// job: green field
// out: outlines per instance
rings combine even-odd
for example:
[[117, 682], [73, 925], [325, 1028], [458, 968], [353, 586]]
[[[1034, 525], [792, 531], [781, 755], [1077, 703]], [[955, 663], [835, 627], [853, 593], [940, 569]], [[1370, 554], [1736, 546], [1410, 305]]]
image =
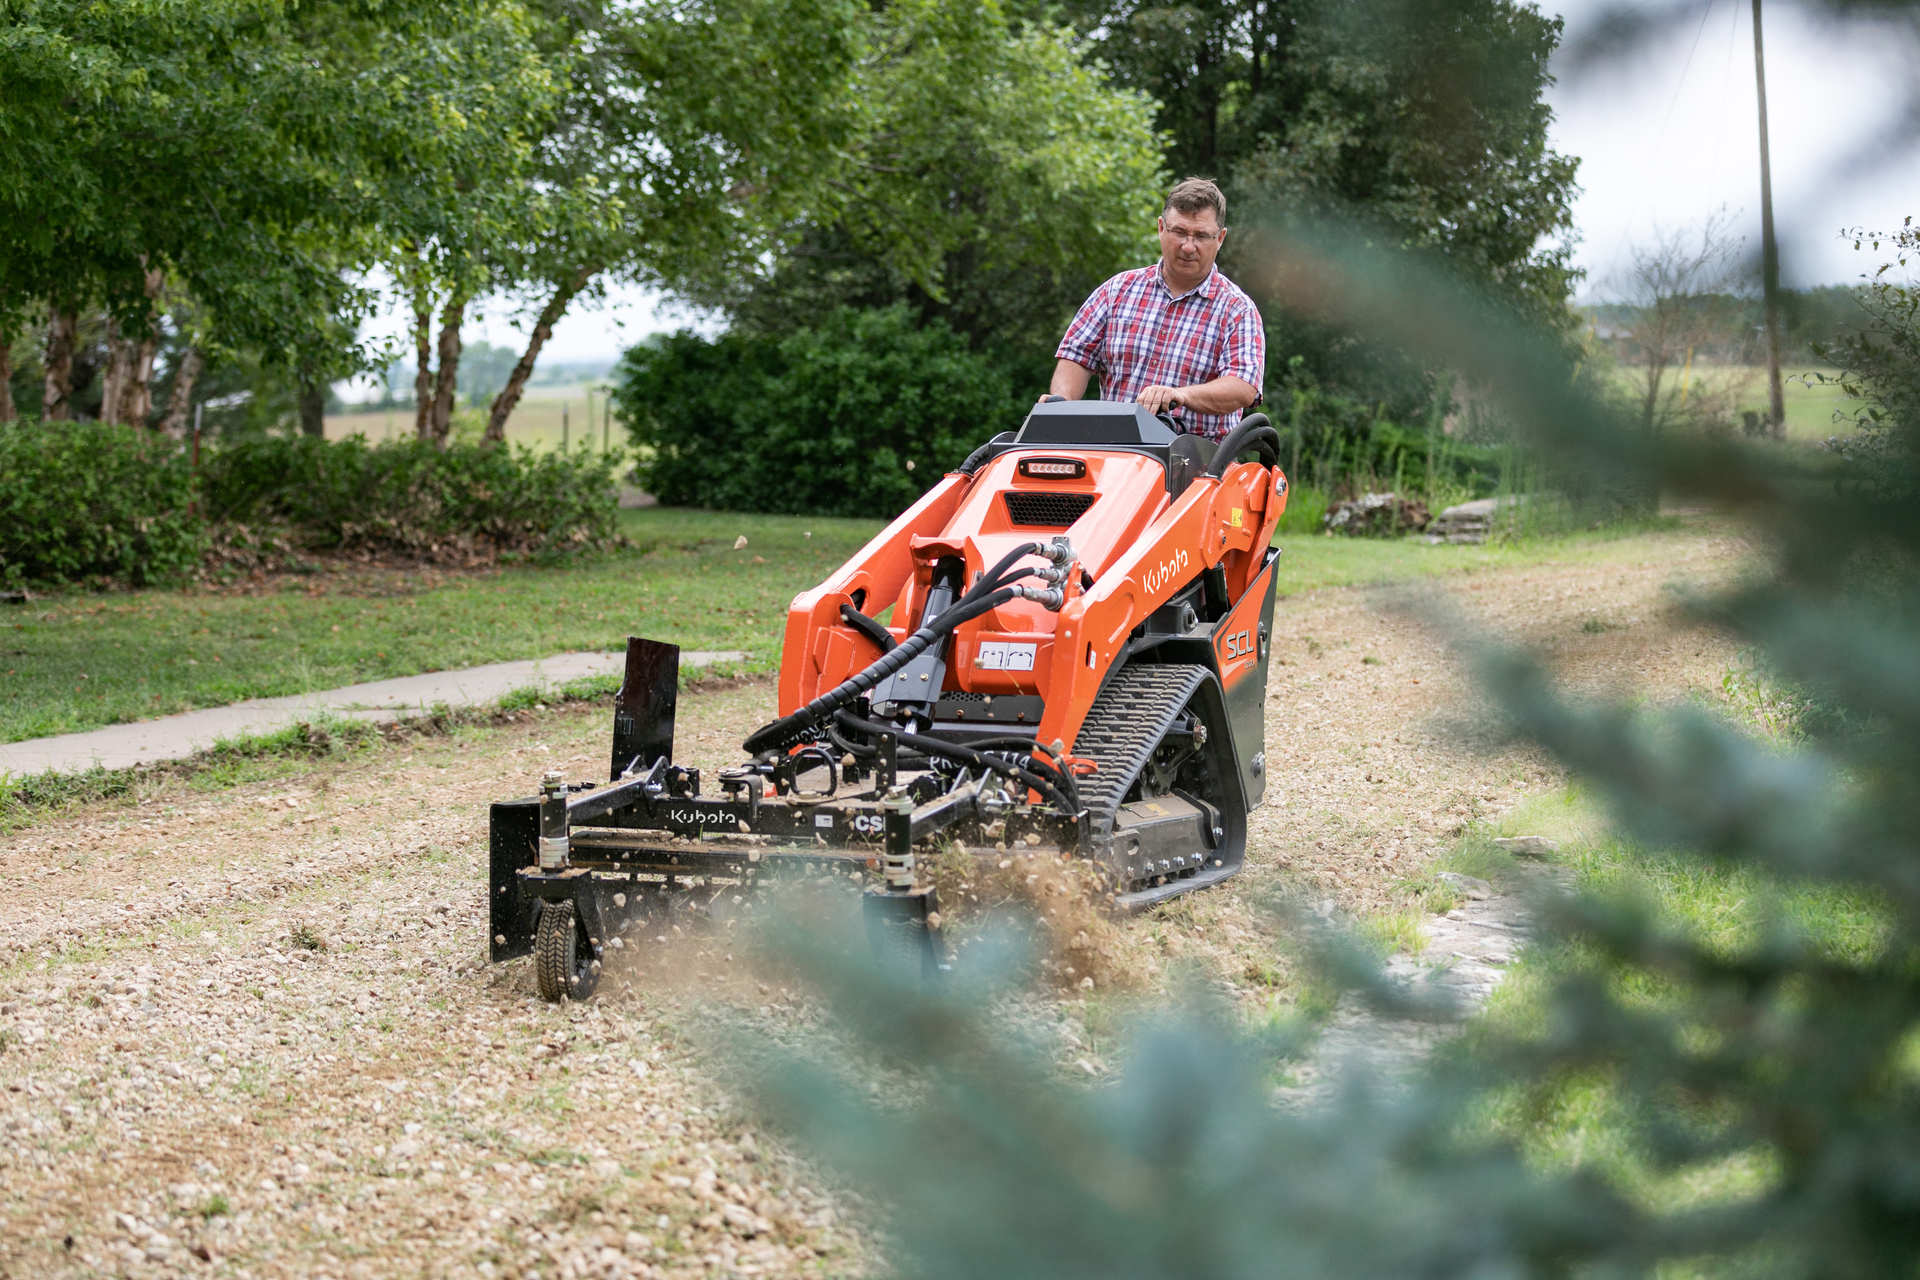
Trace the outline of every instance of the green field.
[[[1862, 402], [1843, 396], [1837, 386], [1819, 381], [1822, 374], [1831, 379], [1837, 371], [1823, 367], [1797, 366], [1782, 370], [1788, 438], [1803, 441], [1817, 441], [1854, 430], [1849, 421], [1835, 419], [1840, 415], [1850, 418]], [[1681, 388], [1683, 375], [1690, 396], [1725, 394], [1731, 398], [1737, 412], [1748, 410], [1764, 413], [1769, 406], [1766, 367], [1695, 364], [1691, 370], [1674, 369], [1662, 388]], [[1613, 383], [1624, 393], [1631, 395], [1642, 370], [1622, 365], [1612, 370]]]
[[[18, 741], [261, 697], [295, 694], [381, 679], [575, 651], [615, 651], [631, 633], [699, 649], [745, 651], [744, 671], [774, 670], [788, 602], [851, 556], [880, 526], [879, 522], [653, 509], [621, 512], [622, 530], [635, 545], [582, 564], [450, 575], [429, 571], [311, 581], [295, 578], [262, 595], [157, 590], [49, 595], [0, 615], [0, 741]], [[1473, 547], [1300, 535], [1279, 538], [1278, 589], [1283, 596], [1319, 588], [1407, 581], [1535, 560], [1611, 553], [1620, 538], [1597, 533], [1546, 543]]]
[[[507, 421], [507, 440], [544, 449], [560, 446], [564, 432], [570, 442], [577, 445], [590, 428], [594, 443], [605, 441], [607, 396], [601, 384], [530, 387]], [[359, 433], [372, 442], [405, 437], [413, 430], [414, 414], [409, 408], [363, 410], [326, 416], [326, 436], [336, 441]], [[610, 440], [615, 448], [622, 444], [620, 429], [615, 423]], [[485, 414], [485, 408], [465, 412]]]

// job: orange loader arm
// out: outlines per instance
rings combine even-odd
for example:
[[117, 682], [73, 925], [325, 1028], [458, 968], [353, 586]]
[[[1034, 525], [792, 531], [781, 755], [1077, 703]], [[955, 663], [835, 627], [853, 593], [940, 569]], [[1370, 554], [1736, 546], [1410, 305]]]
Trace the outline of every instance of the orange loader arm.
[[1067, 602], [1060, 612], [1046, 710], [1037, 734], [1038, 741], [1073, 744], [1097, 693], [1133, 629], [1204, 570], [1225, 564], [1229, 598], [1238, 604], [1258, 574], [1286, 500], [1287, 480], [1279, 468], [1244, 462], [1230, 466], [1218, 481], [1205, 477], [1195, 480], [1147, 531], [1146, 535], [1084, 594]]
[[[957, 471], [946, 476], [820, 585], [795, 597], [790, 607], [783, 644], [778, 703], [781, 715], [789, 714], [880, 654], [874, 646], [841, 623], [839, 611], [843, 604], [853, 603], [857, 594], [863, 603], [894, 600], [917, 567], [910, 545], [915, 536], [939, 534], [947, 525], [973, 481]], [[823, 673], [836, 673], [823, 681]]]

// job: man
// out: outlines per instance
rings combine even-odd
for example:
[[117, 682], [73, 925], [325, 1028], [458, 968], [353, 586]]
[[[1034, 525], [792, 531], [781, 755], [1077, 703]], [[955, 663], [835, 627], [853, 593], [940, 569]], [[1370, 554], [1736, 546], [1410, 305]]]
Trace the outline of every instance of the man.
[[1214, 267], [1224, 236], [1224, 196], [1212, 181], [1190, 177], [1171, 189], [1158, 224], [1162, 256], [1156, 265], [1115, 275], [1092, 293], [1069, 326], [1059, 346], [1050, 393], [1071, 400], [1083, 398], [1091, 376], [1098, 374], [1102, 399], [1139, 402], [1152, 413], [1173, 413], [1186, 431], [1219, 441], [1238, 423], [1242, 411], [1259, 400], [1264, 371], [1265, 345], [1261, 317], [1251, 300]]

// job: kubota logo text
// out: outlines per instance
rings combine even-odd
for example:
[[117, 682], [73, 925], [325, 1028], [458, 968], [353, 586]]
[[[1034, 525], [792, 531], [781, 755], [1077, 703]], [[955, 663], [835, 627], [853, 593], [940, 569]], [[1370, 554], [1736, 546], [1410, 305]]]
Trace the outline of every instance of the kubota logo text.
[[1185, 550], [1179, 550], [1164, 563], [1148, 571], [1144, 579], [1145, 588], [1149, 594], [1156, 594], [1186, 568], [1190, 558]]

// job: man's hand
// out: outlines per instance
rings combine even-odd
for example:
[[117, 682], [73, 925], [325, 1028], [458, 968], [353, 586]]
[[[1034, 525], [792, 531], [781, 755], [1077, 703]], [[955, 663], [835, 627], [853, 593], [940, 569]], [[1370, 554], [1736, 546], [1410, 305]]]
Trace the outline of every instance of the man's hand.
[[1137, 403], [1146, 408], [1149, 412], [1157, 415], [1183, 405], [1183, 389], [1157, 385], [1144, 388], [1137, 397]]
[[1257, 400], [1258, 392], [1251, 384], [1233, 375], [1224, 375], [1204, 384], [1176, 388], [1156, 385], [1145, 388], [1137, 397], [1137, 402], [1156, 415], [1174, 407], [1180, 407], [1202, 414], [1225, 414], [1246, 408]]

